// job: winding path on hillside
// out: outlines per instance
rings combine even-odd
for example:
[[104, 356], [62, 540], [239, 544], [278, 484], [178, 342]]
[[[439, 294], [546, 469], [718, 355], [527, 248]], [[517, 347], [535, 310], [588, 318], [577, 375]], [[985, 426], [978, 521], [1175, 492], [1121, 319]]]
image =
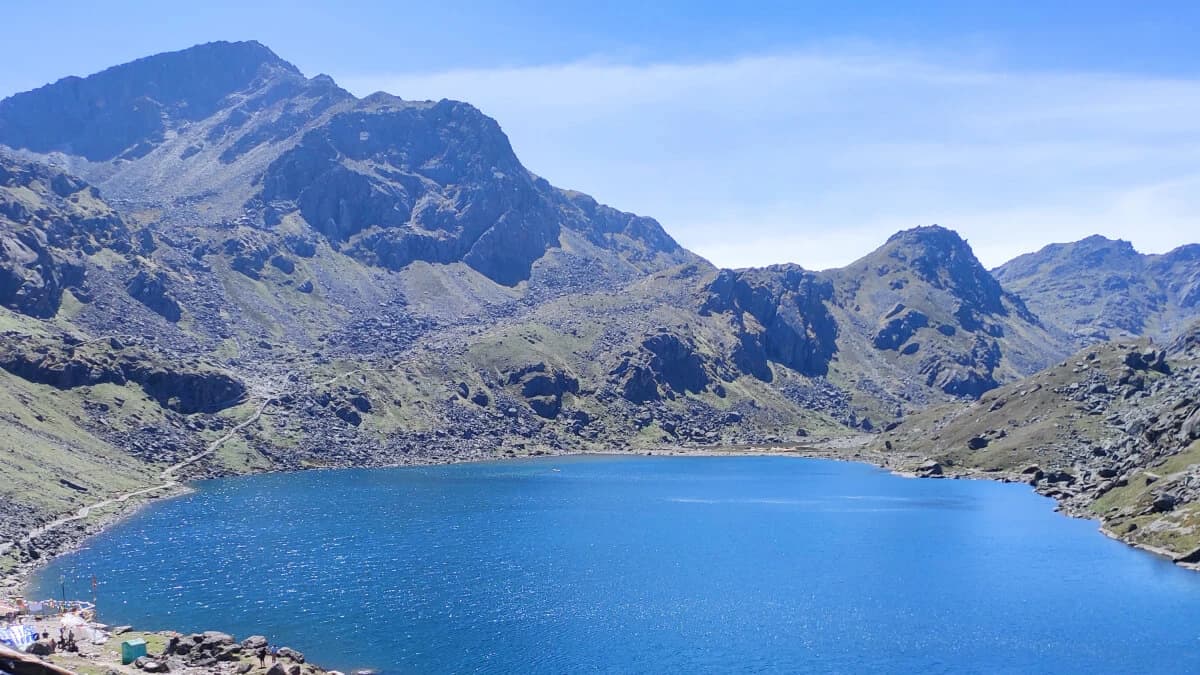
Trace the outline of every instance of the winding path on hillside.
[[66, 524], [87, 518], [96, 509], [119, 503], [125, 503], [130, 499], [144, 495], [169, 489], [180, 485], [180, 480], [175, 477], [178, 471], [214, 453], [221, 445], [235, 436], [242, 430], [257, 421], [268, 406], [276, 401], [278, 397], [272, 396], [264, 399], [256, 408], [253, 414], [207, 446], [204, 451], [191, 456], [167, 467], [160, 473], [159, 478], [164, 483], [122, 494], [81, 507], [71, 515], [59, 518], [28, 532], [16, 542], [7, 542], [0, 545], [0, 556], [6, 553], [17, 543], [24, 544]]

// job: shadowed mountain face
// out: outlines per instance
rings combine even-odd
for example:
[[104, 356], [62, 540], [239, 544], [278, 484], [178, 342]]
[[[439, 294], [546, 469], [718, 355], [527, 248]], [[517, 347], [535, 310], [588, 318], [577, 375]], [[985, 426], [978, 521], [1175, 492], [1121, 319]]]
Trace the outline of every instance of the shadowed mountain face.
[[1031, 309], [1069, 335], [1076, 344], [1143, 335], [1165, 339], [1180, 330], [1200, 313], [1200, 245], [1187, 245], [1162, 255], [1145, 255], [1136, 251], [1129, 242], [1093, 236], [1078, 242], [1050, 245], [1037, 252], [1018, 257], [995, 270], [996, 277], [1010, 290], [1025, 298]]
[[[63, 81], [0, 101], [0, 142], [17, 149], [0, 157], [0, 420], [31, 449], [22, 476], [44, 465], [104, 492], [120, 482], [96, 467], [124, 467], [125, 476], [196, 452], [197, 431], [224, 429], [269, 401], [270, 420], [246, 428], [244, 444], [192, 465], [207, 475], [279, 467], [376, 464], [667, 444], [782, 443], [811, 434], [877, 429], [933, 403], [973, 397], [1058, 361], [1071, 349], [1064, 322], [1117, 316], [1131, 331], [1163, 327], [1197, 309], [1196, 246], [1158, 257], [1118, 251], [1092, 259], [1081, 243], [1020, 259], [990, 274], [956, 233], [938, 226], [906, 230], [844, 269], [814, 272], [791, 265], [721, 271], [677, 244], [656, 221], [599, 204], [588, 195], [555, 187], [523, 167], [498, 123], [464, 102], [404, 100], [381, 92], [359, 100], [325, 76], [308, 77], [258, 43], [212, 43]], [[43, 516], [66, 509], [79, 497], [68, 490], [29, 507]], [[77, 462], [46, 462], [81, 446], [93, 454]], [[0, 482], [0, 499], [33, 493]], [[1052, 302], [1067, 286], [1073, 289], [1068, 312]], [[1136, 270], [1113, 282], [1105, 267]]]

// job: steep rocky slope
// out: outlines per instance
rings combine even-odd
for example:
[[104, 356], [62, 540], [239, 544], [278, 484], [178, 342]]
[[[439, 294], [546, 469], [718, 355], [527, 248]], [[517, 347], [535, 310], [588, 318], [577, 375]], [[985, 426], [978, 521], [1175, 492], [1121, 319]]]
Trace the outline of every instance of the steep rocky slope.
[[1037, 252], [1018, 257], [995, 270], [996, 277], [1006, 288], [1024, 298], [1033, 311], [1070, 336], [1077, 346], [1104, 340], [1143, 336], [1165, 339], [1179, 331], [1200, 315], [1200, 245], [1187, 245], [1161, 255], [1147, 255], [1137, 252], [1129, 242], [1093, 236], [1077, 242], [1050, 245]]
[[1145, 340], [1097, 344], [1040, 373], [990, 392], [974, 403], [943, 406], [920, 412], [880, 438], [880, 449], [889, 452], [920, 452], [938, 462], [923, 467], [923, 473], [981, 472], [1029, 482], [1041, 493], [1057, 498], [1069, 513], [1099, 518], [1109, 531], [1127, 541], [1160, 551], [1184, 562], [1200, 562], [1200, 408], [1200, 327], [1198, 323], [1164, 348]]
[[52, 318], [61, 308], [64, 293], [70, 288], [76, 296], [88, 295], [83, 258], [107, 249], [116, 253], [128, 253], [134, 248], [130, 231], [119, 215], [99, 197], [98, 191], [77, 178], [36, 163], [21, 161], [0, 151], [0, 305], [37, 318]]
[[[0, 160], [0, 374], [10, 393], [0, 404], [9, 455], [0, 455], [12, 498], [0, 541], [91, 499], [152, 482], [158, 473], [246, 422], [220, 450], [187, 465], [183, 477], [280, 468], [393, 464], [543, 453], [737, 443], [788, 443], [804, 437], [886, 428], [930, 404], [974, 398], [1062, 358], [1069, 351], [1063, 331], [985, 270], [959, 235], [938, 226], [904, 231], [845, 269], [813, 273], [789, 264], [754, 270], [719, 270], [677, 244], [656, 221], [599, 204], [584, 194], [554, 187], [522, 166], [498, 123], [464, 102], [404, 100], [382, 93], [358, 100], [324, 76], [308, 77], [258, 43], [212, 43], [65, 80], [0, 102]], [[1161, 272], [1180, 298], [1189, 298], [1186, 255]], [[17, 553], [30, 558], [56, 543], [38, 540]]]

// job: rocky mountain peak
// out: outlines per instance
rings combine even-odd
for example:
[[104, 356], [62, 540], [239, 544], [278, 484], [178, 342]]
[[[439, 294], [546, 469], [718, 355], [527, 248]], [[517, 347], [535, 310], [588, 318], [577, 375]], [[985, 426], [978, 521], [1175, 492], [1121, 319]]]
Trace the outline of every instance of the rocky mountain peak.
[[560, 220], [548, 197], [518, 160], [498, 124], [472, 106], [457, 101], [412, 102], [379, 93], [306, 133], [297, 145], [269, 165], [263, 178], [261, 198], [279, 212], [298, 211], [305, 221], [334, 245], [369, 263], [398, 270], [417, 260], [445, 263], [461, 260], [496, 281], [510, 286], [528, 277], [531, 264], [557, 243]]
[[1200, 261], [1200, 244], [1188, 244], [1176, 248], [1163, 255], [1163, 259], [1171, 262], [1194, 261]]
[[1148, 255], [1138, 252], [1130, 242], [1093, 235], [1076, 242], [1051, 244], [1036, 252], [1020, 256], [993, 271], [1007, 289], [1022, 296], [1036, 313], [1075, 337], [1078, 345], [1100, 340], [1145, 335], [1164, 338], [1176, 332], [1193, 317], [1195, 307], [1200, 306], [1200, 245], [1183, 246], [1164, 255]]
[[1014, 280], [1038, 272], [1039, 268], [1045, 268], [1045, 272], [1056, 274], [1067, 274], [1075, 270], [1087, 270], [1102, 267], [1109, 269], [1119, 269], [1140, 268], [1143, 263], [1142, 256], [1129, 241], [1110, 239], [1101, 235], [1092, 235], [1076, 242], [1050, 244], [1036, 252], [1022, 255], [994, 270], [995, 274], [1001, 281]]
[[881, 270], [899, 266], [911, 270], [913, 274], [936, 289], [944, 289], [961, 299], [972, 311], [1001, 314], [1006, 311], [1002, 301], [1003, 291], [999, 283], [978, 260], [970, 246], [957, 232], [937, 225], [931, 225], [901, 231], [891, 237], [884, 246], [861, 261], [876, 266]]
[[58, 151], [96, 161], [141, 157], [163, 140], [168, 130], [181, 123], [202, 119], [217, 111], [226, 97], [245, 89], [261, 77], [301, 77], [299, 70], [258, 42], [213, 42], [178, 51], [149, 56], [84, 77], [68, 77], [34, 90], [17, 94], [0, 101], [0, 143], [44, 153]]

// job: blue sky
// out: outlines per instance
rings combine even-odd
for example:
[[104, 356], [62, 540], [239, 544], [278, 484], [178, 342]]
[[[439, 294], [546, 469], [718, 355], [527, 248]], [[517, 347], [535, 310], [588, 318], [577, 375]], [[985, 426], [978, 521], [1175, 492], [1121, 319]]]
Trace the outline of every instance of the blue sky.
[[1060, 2], [754, 2], [446, 2], [243, 2], [8, 3], [4, 8], [6, 67], [0, 70], [0, 96], [150, 54], [217, 39], [258, 39], [310, 75], [324, 72], [360, 96], [381, 89], [408, 98], [457, 98], [472, 102], [500, 121], [525, 165], [558, 185], [582, 190], [611, 205], [658, 218], [681, 242], [722, 265], [737, 266], [789, 261], [815, 268], [844, 264], [874, 247], [896, 229], [935, 222], [960, 230], [989, 266], [1042, 245], [1098, 233], [1132, 240], [1142, 251], [1159, 252], [1200, 238], [1200, 8], [1195, 2]]

